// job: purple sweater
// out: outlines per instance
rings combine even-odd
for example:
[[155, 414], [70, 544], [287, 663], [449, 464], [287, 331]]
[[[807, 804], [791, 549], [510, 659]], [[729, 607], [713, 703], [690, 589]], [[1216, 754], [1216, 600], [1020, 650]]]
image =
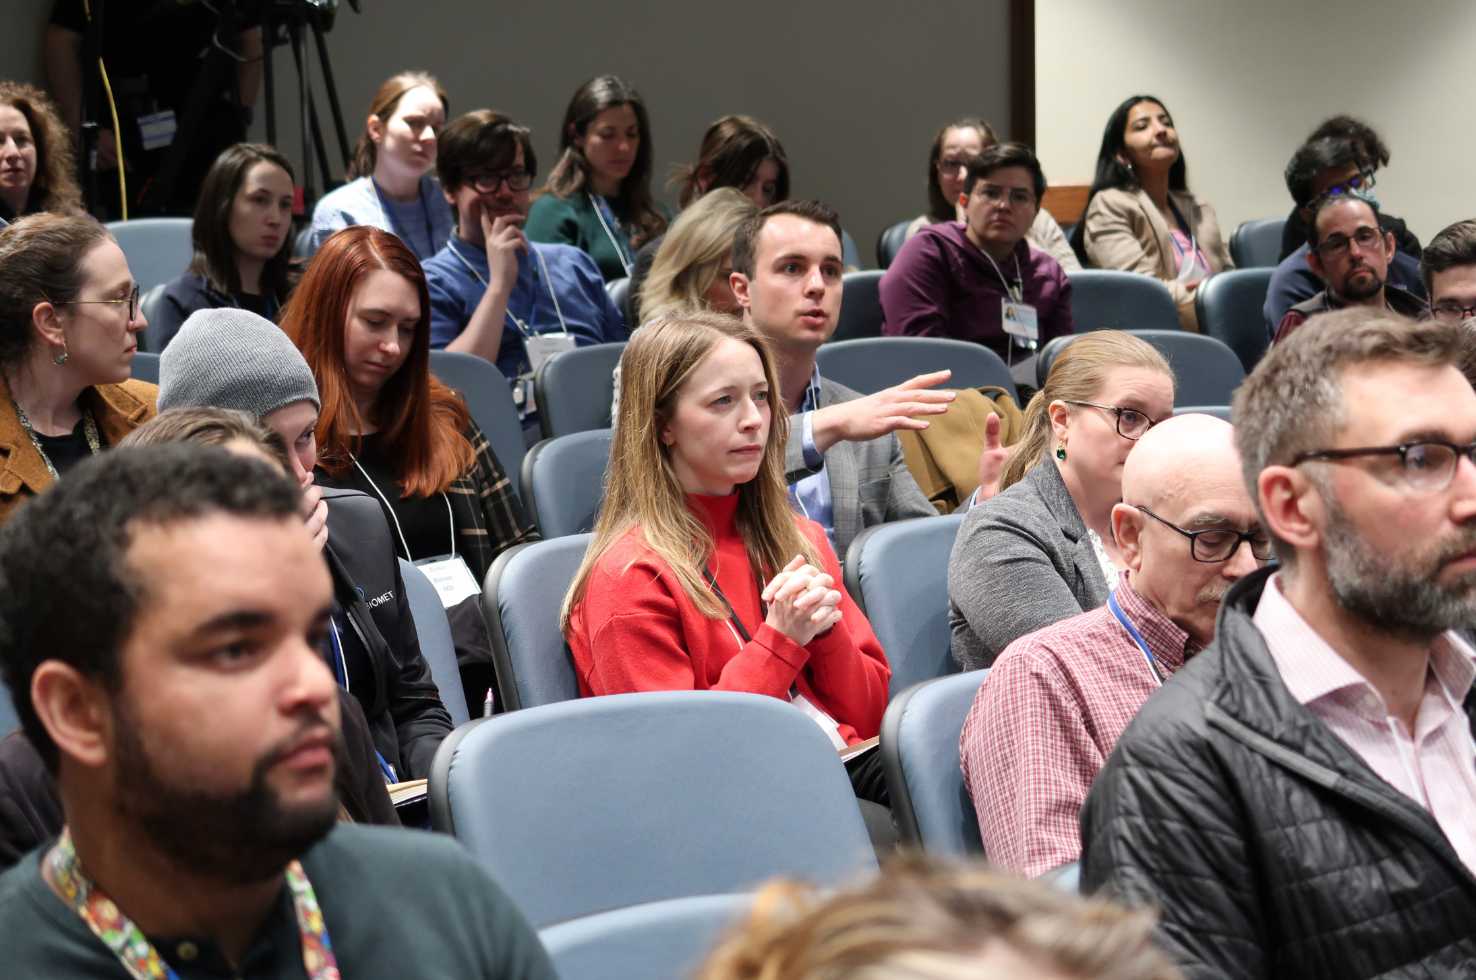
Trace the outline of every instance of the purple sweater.
[[[906, 242], [880, 282], [880, 299], [884, 314], [884, 335], [931, 336], [979, 342], [1006, 358], [1008, 337], [1001, 326], [1001, 301], [1009, 295], [989, 259], [967, 239], [961, 222], [951, 221], [926, 226]], [[1020, 240], [1011, 256], [998, 266], [1012, 283], [1016, 276], [1016, 259], [1023, 278], [1023, 300], [1037, 309], [1040, 345], [1055, 337], [1072, 333], [1071, 288], [1067, 275], [1055, 259]]]

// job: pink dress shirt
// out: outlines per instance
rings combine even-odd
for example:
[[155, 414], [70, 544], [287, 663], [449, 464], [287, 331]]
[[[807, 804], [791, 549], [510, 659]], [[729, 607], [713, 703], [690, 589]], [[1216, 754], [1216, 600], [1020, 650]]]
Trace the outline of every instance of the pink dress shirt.
[[[1143, 653], [1105, 605], [1022, 636], [1005, 648], [983, 681], [961, 732], [960, 754], [965, 783], [974, 802], [986, 855], [993, 864], [1031, 877], [1080, 858], [1079, 813], [1091, 785], [1121, 733], [1159, 685]], [[1184, 664], [1190, 643], [1186, 633], [1134, 591], [1123, 575], [1115, 594], [1124, 613], [1142, 635], [1165, 678]]]
[[1439, 636], [1431, 646], [1425, 688], [1411, 733], [1399, 719], [1390, 716], [1382, 696], [1308, 624], [1282, 593], [1278, 573], [1269, 580], [1253, 617], [1281, 677], [1293, 697], [1355, 752], [1380, 778], [1430, 812], [1465, 865], [1476, 874], [1476, 746], [1462, 704], [1476, 678], [1476, 652], [1451, 631]]

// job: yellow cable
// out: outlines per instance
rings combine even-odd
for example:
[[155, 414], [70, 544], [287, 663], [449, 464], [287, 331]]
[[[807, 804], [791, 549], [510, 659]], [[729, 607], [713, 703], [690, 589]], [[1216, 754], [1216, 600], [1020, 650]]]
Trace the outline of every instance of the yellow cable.
[[[121, 215], [122, 220], [128, 220], [128, 202], [125, 167], [125, 162], [121, 137], [121, 130], [114, 98], [104, 60], [99, 53], [98, 64], [101, 78], [109, 106], [113, 127], [115, 150], [119, 184]], [[84, 13], [89, 23], [92, 19], [89, 0], [83, 0]], [[91, 165], [95, 166], [95, 161], [88, 161]]]

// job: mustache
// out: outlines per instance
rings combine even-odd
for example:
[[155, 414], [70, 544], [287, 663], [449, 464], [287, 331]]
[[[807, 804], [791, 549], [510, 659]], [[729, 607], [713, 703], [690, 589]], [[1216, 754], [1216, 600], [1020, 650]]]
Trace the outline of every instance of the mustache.
[[280, 762], [302, 746], [305, 741], [329, 738], [335, 761], [341, 765], [345, 755], [345, 748], [341, 732], [320, 715], [315, 714], [310, 717], [306, 717], [292, 734], [280, 740], [262, 756], [257, 765], [258, 771], [265, 771]]

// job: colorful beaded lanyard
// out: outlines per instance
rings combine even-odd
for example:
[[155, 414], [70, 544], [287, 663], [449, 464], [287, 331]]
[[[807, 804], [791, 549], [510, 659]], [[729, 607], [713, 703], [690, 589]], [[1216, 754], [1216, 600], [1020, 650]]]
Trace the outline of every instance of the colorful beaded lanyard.
[[[47, 869], [51, 880], [60, 894], [92, 931], [115, 955], [133, 980], [178, 980], [178, 975], [163, 959], [142, 932], [82, 871], [68, 830], [63, 830], [59, 840], [46, 857]], [[304, 967], [311, 980], [339, 980], [340, 976], [323, 917], [314, 892], [300, 863], [294, 860], [286, 868], [286, 880], [291, 891], [300, 934]]]

